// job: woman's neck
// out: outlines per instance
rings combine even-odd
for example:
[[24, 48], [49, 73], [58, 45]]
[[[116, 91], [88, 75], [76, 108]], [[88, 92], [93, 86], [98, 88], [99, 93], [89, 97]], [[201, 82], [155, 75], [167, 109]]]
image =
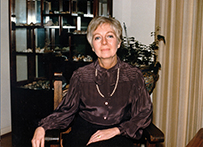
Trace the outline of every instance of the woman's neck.
[[102, 58], [98, 58], [98, 59], [100, 66], [106, 69], [110, 69], [111, 68], [117, 64], [117, 55], [116, 55], [112, 57], [107, 59]]

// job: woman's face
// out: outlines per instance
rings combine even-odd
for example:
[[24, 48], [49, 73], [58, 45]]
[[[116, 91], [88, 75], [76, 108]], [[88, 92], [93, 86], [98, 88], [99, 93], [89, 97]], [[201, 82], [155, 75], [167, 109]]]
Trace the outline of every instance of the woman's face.
[[119, 43], [116, 37], [115, 31], [112, 29], [108, 23], [104, 23], [104, 24], [98, 26], [96, 30], [93, 33], [93, 38], [92, 42], [93, 46], [92, 50], [94, 51], [99, 58], [104, 59], [110, 58], [115, 56], [118, 48], [120, 47], [120, 41]]

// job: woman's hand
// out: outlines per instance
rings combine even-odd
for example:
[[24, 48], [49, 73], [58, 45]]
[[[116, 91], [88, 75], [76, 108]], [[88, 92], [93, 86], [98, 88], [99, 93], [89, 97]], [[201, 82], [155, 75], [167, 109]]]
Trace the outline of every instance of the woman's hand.
[[91, 136], [91, 137], [88, 143], [86, 144], [88, 145], [92, 143], [100, 141], [107, 140], [114, 137], [115, 136], [120, 134], [120, 130], [116, 127], [112, 128], [103, 130], [99, 130]]
[[45, 131], [43, 127], [38, 127], [35, 131], [34, 135], [31, 142], [32, 142], [32, 147], [44, 147], [44, 141], [45, 135]]

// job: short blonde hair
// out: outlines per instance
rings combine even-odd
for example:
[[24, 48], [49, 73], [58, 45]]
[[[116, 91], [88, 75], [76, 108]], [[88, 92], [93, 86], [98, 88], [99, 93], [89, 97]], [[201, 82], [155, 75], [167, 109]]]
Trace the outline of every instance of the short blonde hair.
[[92, 43], [93, 32], [97, 29], [98, 26], [103, 24], [106, 23], [110, 25], [115, 32], [116, 34], [117, 39], [119, 43], [122, 41], [122, 27], [119, 21], [115, 19], [110, 17], [110, 18], [103, 16], [97, 16], [91, 20], [88, 26], [87, 31], [87, 39], [91, 46], [93, 46]]

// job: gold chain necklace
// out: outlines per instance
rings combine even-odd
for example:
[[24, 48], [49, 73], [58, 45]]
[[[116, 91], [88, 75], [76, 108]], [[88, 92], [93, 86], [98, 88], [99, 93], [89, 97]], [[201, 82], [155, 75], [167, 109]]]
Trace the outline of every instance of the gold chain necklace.
[[[117, 72], [117, 77], [115, 86], [111, 94], [110, 93], [110, 97], [114, 94], [117, 88], [119, 79], [119, 73], [120, 69], [118, 67]], [[100, 95], [100, 96], [104, 98], [104, 96], [101, 92], [97, 83], [96, 86], [97, 90]], [[96, 68], [95, 73], [96, 78], [97, 76], [97, 72], [98, 72]]]

